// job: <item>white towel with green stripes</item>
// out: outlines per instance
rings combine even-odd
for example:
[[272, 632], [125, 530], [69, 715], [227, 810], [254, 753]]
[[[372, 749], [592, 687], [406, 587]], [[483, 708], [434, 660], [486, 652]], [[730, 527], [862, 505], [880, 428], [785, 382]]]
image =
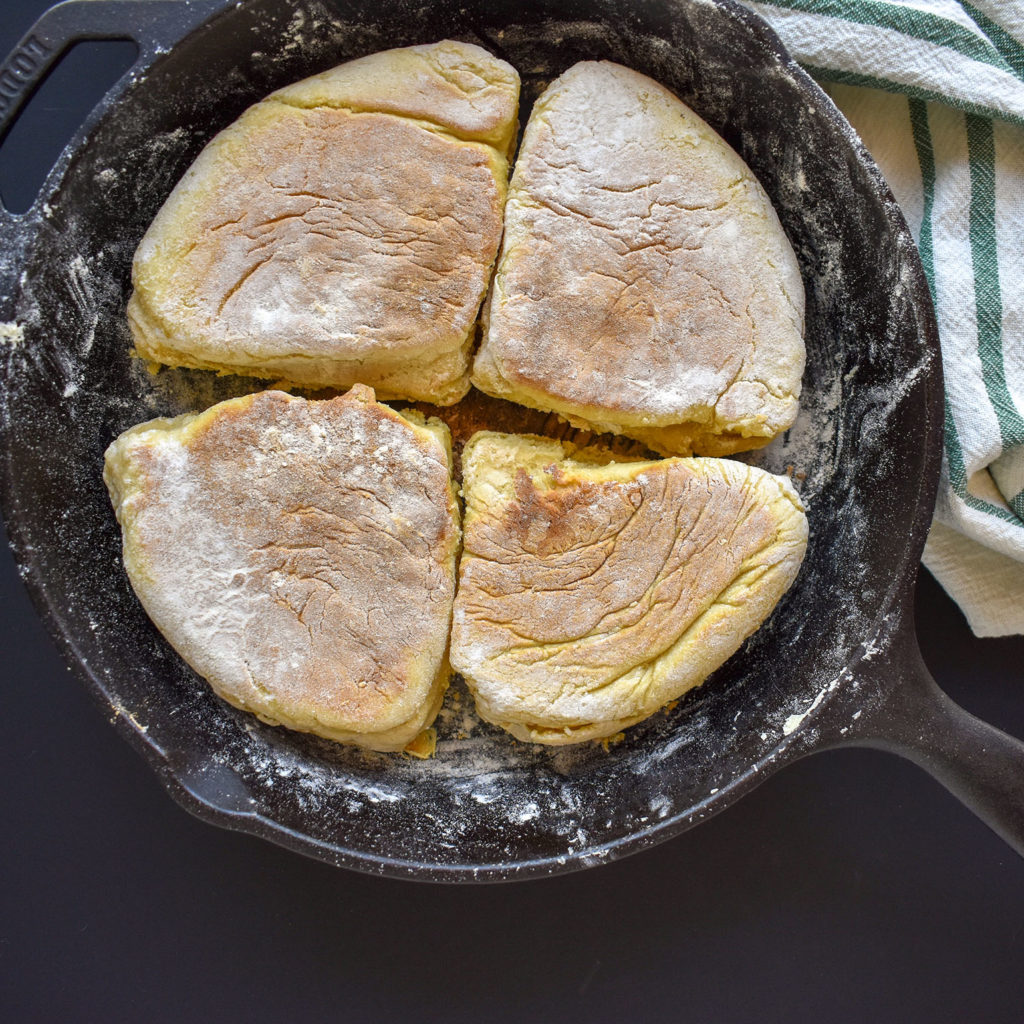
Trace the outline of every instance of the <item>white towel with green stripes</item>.
[[749, 0], [748, 5], [768, 20], [796, 60], [824, 85], [877, 161], [894, 192], [918, 244], [936, 305], [946, 384], [945, 448], [939, 498], [923, 561], [960, 606], [977, 636], [1024, 633], [1024, 0]]

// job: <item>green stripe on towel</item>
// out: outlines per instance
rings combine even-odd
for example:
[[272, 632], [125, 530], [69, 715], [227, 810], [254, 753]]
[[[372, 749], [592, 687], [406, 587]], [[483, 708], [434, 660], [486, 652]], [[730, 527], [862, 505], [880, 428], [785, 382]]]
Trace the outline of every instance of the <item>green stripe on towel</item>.
[[1021, 521], [1024, 521], [1024, 489], [1009, 499], [1009, 504]]
[[[913, 138], [921, 172], [923, 196], [923, 213], [918, 248], [930, 289], [935, 300], [935, 275], [932, 218], [934, 206], [936, 175], [934, 150], [928, 120], [927, 106], [922, 100], [911, 98], [908, 103]], [[970, 493], [967, 488], [967, 475], [961, 444], [949, 401], [947, 396], [944, 401], [944, 434], [950, 483], [955, 493], [972, 509], [995, 516], [1019, 526], [1021, 522], [1012, 513]]]
[[993, 21], [973, 4], [960, 0], [960, 5], [975, 22], [1019, 78], [1024, 79], [1024, 45]]
[[809, 14], [836, 18], [850, 23], [893, 30], [916, 39], [952, 49], [975, 61], [985, 63], [1011, 73], [1011, 69], [1000, 52], [981, 35], [956, 22], [931, 13], [875, 0], [859, 0], [855, 5], [843, 0], [758, 0], [770, 6]]
[[914, 99], [941, 103], [969, 113], [985, 117], [998, 118], [1007, 122], [1024, 126], [1024, 117], [991, 108], [984, 105], [966, 101], [957, 97], [953, 97], [939, 91], [914, 86], [881, 77], [817, 66], [802, 61], [801, 65], [807, 73], [820, 80], [877, 89], [888, 92], [902, 94]]
[[970, 239], [973, 266], [979, 353], [985, 387], [997, 417], [1004, 450], [1024, 443], [1024, 421], [1018, 412], [1007, 385], [1003, 352], [1003, 310], [999, 273], [999, 258], [995, 230], [995, 155], [993, 126], [990, 120], [968, 115], [966, 121], [971, 189], [970, 202]]

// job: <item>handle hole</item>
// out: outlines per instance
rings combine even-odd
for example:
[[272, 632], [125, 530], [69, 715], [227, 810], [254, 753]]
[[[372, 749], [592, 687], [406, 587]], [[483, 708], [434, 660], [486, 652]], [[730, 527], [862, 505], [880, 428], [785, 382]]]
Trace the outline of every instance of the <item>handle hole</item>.
[[0, 197], [5, 208], [12, 213], [24, 213], [32, 206], [44, 181], [67, 143], [87, 116], [115, 82], [132, 66], [138, 55], [138, 45], [128, 40], [79, 41], [67, 50], [48, 74], [17, 118], [0, 147]]

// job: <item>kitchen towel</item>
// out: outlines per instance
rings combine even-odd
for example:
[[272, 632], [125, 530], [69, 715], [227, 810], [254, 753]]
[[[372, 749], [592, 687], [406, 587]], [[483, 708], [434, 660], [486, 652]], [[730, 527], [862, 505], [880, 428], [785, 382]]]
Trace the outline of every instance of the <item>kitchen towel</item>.
[[826, 88], [871, 152], [895, 194], [918, 245], [936, 306], [946, 386], [944, 459], [936, 512], [924, 554], [924, 563], [962, 609], [976, 636], [1024, 634], [1024, 0], [750, 0], [747, 5], [768, 20], [793, 57]]

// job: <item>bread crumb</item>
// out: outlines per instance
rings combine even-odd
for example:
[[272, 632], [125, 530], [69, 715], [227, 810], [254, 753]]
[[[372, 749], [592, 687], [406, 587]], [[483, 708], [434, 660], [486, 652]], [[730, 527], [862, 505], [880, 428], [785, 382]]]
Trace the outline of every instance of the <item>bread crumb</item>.
[[611, 746], [616, 745], [625, 739], [625, 733], [621, 731], [611, 736], [603, 739], [599, 741], [601, 746], [607, 754], [610, 750]]
[[437, 737], [436, 729], [432, 727], [424, 730], [412, 741], [405, 747], [403, 753], [419, 759], [428, 759], [433, 757], [436, 751]]

